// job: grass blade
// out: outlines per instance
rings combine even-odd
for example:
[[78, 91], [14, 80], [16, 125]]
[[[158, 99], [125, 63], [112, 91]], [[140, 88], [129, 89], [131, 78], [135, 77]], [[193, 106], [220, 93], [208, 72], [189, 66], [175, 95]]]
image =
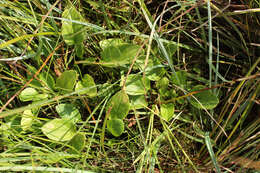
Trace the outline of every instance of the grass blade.
[[209, 153], [214, 166], [216, 168], [216, 172], [219, 173], [221, 173], [220, 167], [219, 167], [214, 153], [211, 143], [209, 135], [209, 132], [206, 132], [205, 137], [205, 142]]

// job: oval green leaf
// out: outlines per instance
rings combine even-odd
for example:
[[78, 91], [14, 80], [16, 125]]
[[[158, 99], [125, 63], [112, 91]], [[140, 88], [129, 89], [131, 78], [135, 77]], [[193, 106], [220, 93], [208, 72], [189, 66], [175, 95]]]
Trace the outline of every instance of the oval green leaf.
[[72, 148], [68, 151], [71, 153], [76, 154], [80, 154], [80, 152], [84, 149], [86, 141], [86, 135], [85, 137], [84, 133], [78, 133], [70, 140], [69, 144]]
[[105, 48], [101, 53], [101, 55], [102, 59], [100, 63], [105, 66], [110, 67], [115, 67], [122, 66], [126, 64], [130, 64], [137, 54], [140, 48], [140, 46], [132, 44], [119, 44], [121, 45], [114, 46], [110, 46]]
[[[180, 86], [180, 87], [185, 89], [187, 81], [187, 75], [186, 73], [188, 72], [182, 71], [178, 71], [177, 70], [176, 75], [172, 74], [172, 80], [173, 84], [176, 84], [174, 85]], [[178, 77], [178, 79], [176, 78]], [[177, 74], [177, 77], [176, 76]]]
[[110, 119], [112, 120], [108, 120], [107, 123], [107, 128], [110, 133], [114, 136], [117, 137], [121, 135], [124, 131], [124, 124], [122, 119]]
[[136, 95], [134, 96], [129, 96], [131, 107], [129, 108], [134, 109], [140, 109], [144, 108], [148, 106], [148, 104], [146, 100], [144, 95]]
[[116, 38], [109, 38], [111, 39], [106, 39], [99, 42], [99, 44], [102, 49], [103, 50], [111, 46], [118, 46], [125, 43], [122, 39]]
[[[169, 79], [166, 77], [161, 78], [159, 81], [157, 81], [156, 85], [157, 89], [158, 89], [163, 92], [164, 92], [168, 91], [169, 83]], [[164, 93], [159, 93], [162, 94]]]
[[129, 98], [125, 91], [121, 90], [118, 92], [113, 96], [112, 97], [107, 107], [107, 110], [109, 114], [109, 118], [112, 119], [124, 119], [127, 115], [129, 111], [130, 107]]
[[57, 111], [61, 118], [65, 118], [71, 120], [76, 123], [77, 122], [81, 120], [81, 115], [79, 111], [74, 105], [70, 104], [60, 104], [55, 107]]
[[171, 120], [171, 119], [174, 115], [174, 105], [173, 103], [169, 103], [167, 104], [162, 104], [160, 107], [161, 116], [164, 120], [168, 121]]
[[[94, 80], [90, 75], [86, 74], [85, 74], [81, 82], [80, 80], [76, 85], [75, 90], [76, 91], [80, 91], [79, 93], [80, 94], [85, 94], [89, 96], [90, 97], [95, 97], [97, 94], [97, 88]], [[79, 90], [83, 90], [84, 88], [84, 91], [81, 91]]]
[[77, 75], [76, 71], [72, 70], [69, 70], [64, 72], [63, 71], [62, 75], [57, 78], [56, 83], [56, 88], [57, 88], [64, 92], [71, 92], [73, 89], [75, 85], [77, 79]]
[[39, 94], [36, 89], [32, 88], [29, 87], [29, 88], [24, 89], [19, 95], [19, 99], [22, 101], [30, 101], [34, 100], [35, 97]]
[[150, 82], [147, 78], [143, 79], [143, 76], [139, 74], [133, 74], [129, 75], [126, 81], [126, 93], [130, 95], [142, 95], [146, 94], [146, 93], [150, 88]]
[[62, 25], [61, 32], [65, 42], [69, 45], [75, 45], [80, 44], [84, 41], [86, 33], [85, 32], [85, 26], [81, 24], [70, 21], [73, 20], [79, 22], [84, 22], [84, 19], [76, 9], [75, 7], [71, 6], [69, 6], [62, 14], [62, 18], [67, 19], [62, 21]]
[[[219, 101], [218, 97], [209, 90], [204, 90], [206, 91], [203, 91], [193, 95], [198, 100], [195, 100], [192, 96], [189, 101], [195, 107], [199, 109], [204, 109], [202, 108], [208, 109], [212, 109], [216, 107], [218, 105]], [[191, 92], [200, 90], [206, 88], [205, 86], [201, 85], [196, 85], [191, 91]]]
[[53, 90], [55, 86], [55, 81], [51, 74], [43, 71], [43, 73], [42, 71], [39, 75], [39, 79], [45, 84], [42, 84], [43, 87], [47, 87], [46, 86], [50, 89]]
[[54, 119], [48, 122], [44, 125], [43, 125], [41, 129], [42, 131], [49, 139], [57, 141], [67, 141], [72, 139], [76, 133], [76, 128], [73, 122], [67, 119]]
[[34, 116], [31, 110], [25, 110], [22, 115], [21, 122], [21, 128], [25, 131], [29, 129], [30, 129], [31, 126], [33, 122]]

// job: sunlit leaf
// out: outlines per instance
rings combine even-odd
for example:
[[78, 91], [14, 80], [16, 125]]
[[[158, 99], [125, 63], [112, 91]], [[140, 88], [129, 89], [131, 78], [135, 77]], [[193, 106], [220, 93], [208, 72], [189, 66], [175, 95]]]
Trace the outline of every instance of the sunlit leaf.
[[82, 80], [83, 81], [80, 81], [76, 84], [75, 91], [79, 91], [83, 89], [85, 90], [80, 92], [78, 93], [80, 94], [85, 94], [89, 96], [90, 97], [95, 97], [97, 94], [97, 88], [94, 80], [90, 75], [86, 74], [85, 74]]
[[46, 159], [43, 159], [44, 162], [48, 164], [53, 164], [58, 162], [62, 159], [65, 158], [63, 157], [65, 156], [59, 153], [55, 152], [53, 153], [49, 153], [46, 155]]
[[133, 74], [129, 75], [126, 81], [126, 93], [130, 95], [142, 95], [146, 94], [146, 93], [150, 88], [150, 82], [147, 78], [143, 79], [143, 76], [139, 74]]
[[57, 111], [61, 118], [66, 118], [73, 121], [74, 122], [79, 122], [77, 121], [81, 120], [81, 116], [79, 111], [74, 105], [70, 104], [60, 104], [55, 107]]
[[67, 19], [62, 21], [62, 25], [61, 32], [65, 42], [69, 45], [75, 45], [80, 44], [84, 41], [85, 37], [85, 26], [81, 24], [76, 23], [68, 20], [72, 20], [80, 22], [84, 22], [84, 19], [75, 7], [71, 6], [69, 7], [67, 7], [65, 11], [62, 14], [62, 18]]
[[102, 61], [101, 59], [101, 64], [105, 66], [112, 67], [122, 66], [126, 64], [130, 64], [135, 56], [137, 56], [138, 51], [140, 48], [140, 46], [132, 44], [121, 44], [117, 46], [110, 46], [105, 48], [101, 53]]
[[[213, 94], [211, 90], [206, 90], [193, 95], [195, 96], [197, 100], [195, 100], [192, 96], [189, 101], [192, 105], [197, 108], [201, 109], [205, 108], [206, 109], [212, 109], [216, 107], [218, 105], [219, 101], [218, 97], [214, 94]], [[196, 85], [191, 91], [191, 92], [200, 90], [206, 88], [205, 86], [201, 85]]]
[[73, 122], [67, 119], [54, 119], [48, 122], [44, 125], [43, 125], [41, 129], [44, 134], [50, 139], [57, 141], [67, 141], [72, 139], [76, 133], [76, 128]]
[[116, 38], [109, 38], [111, 39], [106, 39], [99, 42], [100, 47], [104, 50], [105, 49], [111, 46], [114, 46], [115, 47], [125, 43], [122, 39]]
[[162, 104], [160, 108], [160, 110], [162, 118], [166, 120], [167, 121], [169, 121], [174, 115], [174, 105], [173, 103], [169, 103], [167, 104]]
[[33, 122], [34, 116], [31, 110], [25, 110], [22, 115], [21, 122], [21, 128], [25, 131], [29, 129], [30, 129], [31, 126]]
[[109, 118], [112, 119], [122, 119], [126, 117], [129, 111], [130, 107], [129, 99], [127, 94], [122, 90], [121, 90], [118, 92], [113, 96], [112, 97], [107, 107], [107, 111], [109, 112], [110, 110]]
[[55, 87], [55, 81], [51, 74], [43, 71], [43, 73], [42, 71], [39, 75], [39, 80], [40, 78], [41, 82], [43, 82], [45, 86], [43, 86], [43, 83], [42, 85], [43, 87], [47, 86], [51, 89], [53, 90]]
[[148, 105], [147, 101], [145, 100], [145, 96], [143, 95], [137, 95], [133, 96], [129, 96], [130, 101], [131, 105], [131, 109], [141, 109], [147, 107]]
[[35, 101], [44, 99], [48, 98], [48, 94], [40, 94], [36, 89], [28, 87], [29, 88], [24, 89], [19, 95], [19, 99], [22, 101]]
[[75, 85], [77, 79], [77, 75], [76, 71], [72, 70], [70, 70], [63, 72], [62, 75], [57, 78], [56, 83], [56, 88], [57, 88], [63, 91], [67, 92], [71, 92], [73, 89]]
[[121, 135], [124, 131], [124, 125], [123, 120], [119, 119], [110, 119], [112, 120], [108, 120], [107, 123], [107, 128], [110, 133], [114, 136], [117, 137]]
[[29, 101], [33, 100], [35, 96], [39, 94], [36, 89], [32, 88], [27, 88], [23, 90], [19, 95], [19, 99], [22, 101]]

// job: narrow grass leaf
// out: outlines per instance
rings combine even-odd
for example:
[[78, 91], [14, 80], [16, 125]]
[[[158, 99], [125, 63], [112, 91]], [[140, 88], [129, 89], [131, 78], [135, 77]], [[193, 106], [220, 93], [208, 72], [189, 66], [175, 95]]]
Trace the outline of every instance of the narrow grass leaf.
[[216, 170], [217, 173], [221, 173], [221, 170], [218, 164], [213, 150], [210, 139], [209, 134], [209, 132], [206, 132], [205, 137], [205, 142], [210, 155], [212, 161], [214, 166], [215, 166]]

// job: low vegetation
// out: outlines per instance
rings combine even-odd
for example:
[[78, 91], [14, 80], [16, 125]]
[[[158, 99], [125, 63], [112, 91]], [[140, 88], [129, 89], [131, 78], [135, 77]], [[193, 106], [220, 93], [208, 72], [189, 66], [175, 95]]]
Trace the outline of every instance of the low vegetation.
[[0, 5], [0, 108], [0, 170], [6, 172], [153, 172], [255, 172], [260, 170], [260, 143], [259, 139], [260, 119], [259, 97], [260, 91], [259, 79], [260, 47], [260, 4], [257, 0], [241, 1], [190, 1], [176, 0], [172, 1], [140, 0], [127, 1], [57, 0], [44, 0], [22, 1], [1, 0]]

